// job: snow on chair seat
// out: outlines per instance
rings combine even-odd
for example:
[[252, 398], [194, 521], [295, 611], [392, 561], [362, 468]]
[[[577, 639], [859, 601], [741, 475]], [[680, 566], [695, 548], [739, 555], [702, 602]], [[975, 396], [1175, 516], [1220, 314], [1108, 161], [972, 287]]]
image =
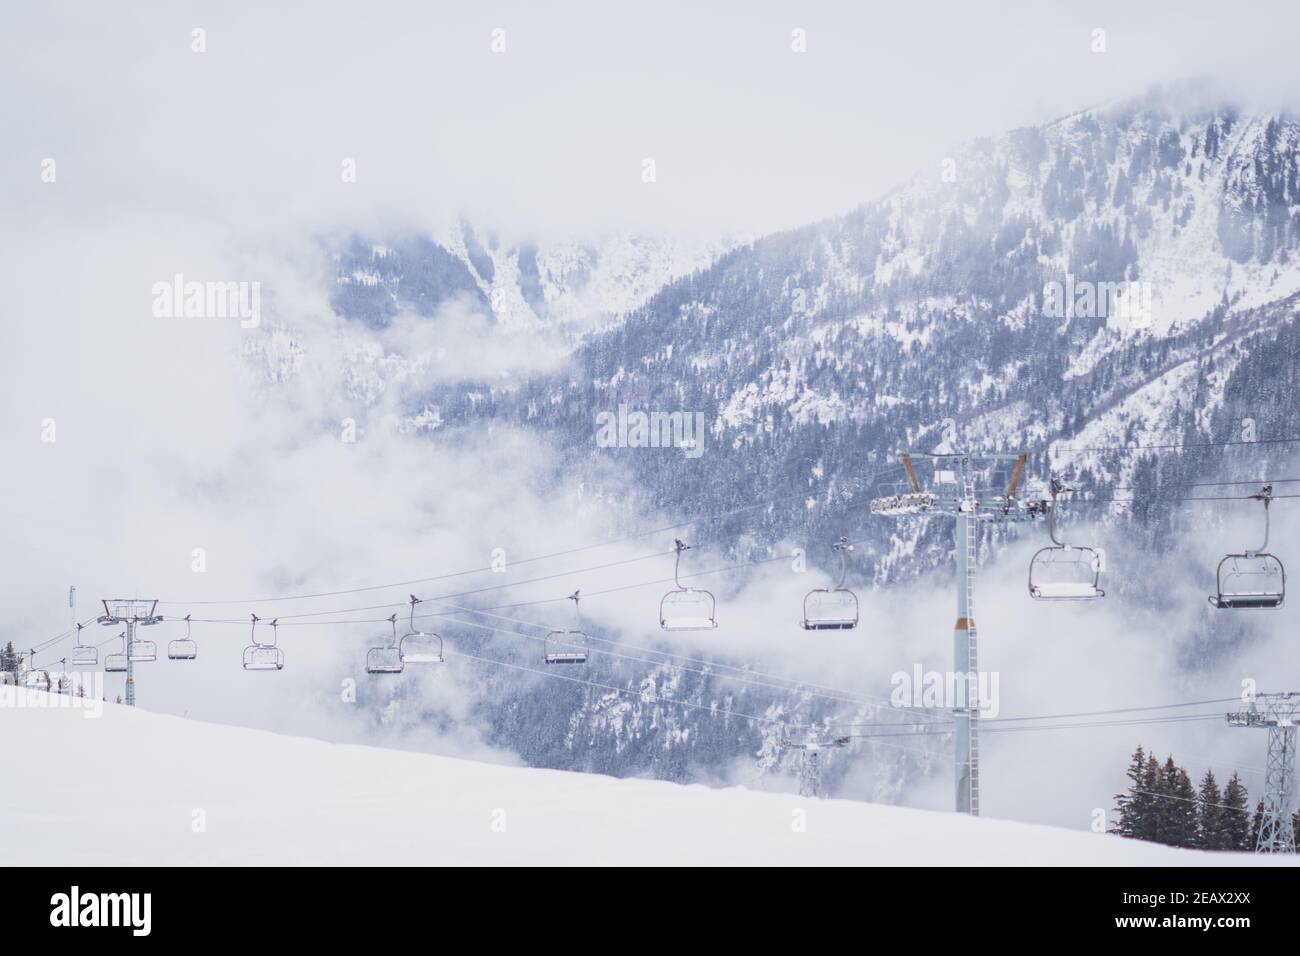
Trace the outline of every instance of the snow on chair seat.
[[191, 616], [187, 614], [184, 619], [187, 626], [187, 635], [183, 638], [178, 638], [169, 642], [167, 654], [169, 660], [192, 660], [197, 658], [197, 643], [191, 638]]
[[1041, 582], [1031, 587], [1031, 592], [1034, 597], [1041, 599], [1088, 599], [1103, 596], [1104, 592], [1087, 582]]
[[442, 637], [435, 632], [424, 632], [415, 628], [414, 621], [414, 612], [416, 605], [421, 602], [414, 595], [410, 595], [410, 612], [408, 632], [398, 641], [399, 659], [404, 664], [441, 664], [445, 662]]
[[835, 587], [814, 589], [805, 596], [801, 626], [806, 630], [847, 630], [856, 628], [859, 618], [859, 608], [856, 593], [844, 587], [847, 570], [847, 555], [854, 547], [842, 536], [832, 547], [840, 562], [840, 574]]
[[671, 631], [716, 629], [716, 601], [711, 592], [703, 589], [689, 588], [681, 585], [679, 575], [681, 554], [691, 547], [678, 539], [675, 543], [675, 566], [674, 581], [676, 588], [664, 595], [661, 601], [659, 617], [661, 629]]
[[1092, 547], [1069, 545], [1059, 540], [1056, 531], [1057, 500], [1060, 493], [1071, 490], [1054, 477], [1051, 482], [1051, 501], [1042, 503], [1048, 515], [1050, 546], [1038, 550], [1031, 559], [1028, 576], [1028, 591], [1035, 600], [1089, 600], [1104, 597], [1105, 593], [1100, 586], [1100, 577], [1103, 567], [1102, 552]]

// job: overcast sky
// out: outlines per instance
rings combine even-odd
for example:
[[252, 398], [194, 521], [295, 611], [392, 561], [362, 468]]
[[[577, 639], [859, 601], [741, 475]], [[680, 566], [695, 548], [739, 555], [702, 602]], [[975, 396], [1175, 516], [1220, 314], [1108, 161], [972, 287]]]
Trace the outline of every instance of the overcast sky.
[[[588, 230], [609, 224], [714, 234], [755, 233], [809, 221], [871, 199], [964, 139], [1048, 119], [1158, 84], [1209, 74], [1273, 103], [1291, 99], [1300, 83], [1292, 45], [1300, 30], [1300, 6], [1292, 2], [712, 3], [278, 3], [273, 10], [218, 3], [11, 3], [0, 14], [4, 173], [18, 200], [34, 198], [40, 160], [54, 157], [65, 189], [112, 211], [124, 204], [154, 205], [250, 227], [257, 221], [330, 227], [365, 221], [421, 220], [456, 211], [509, 230]], [[340, 163], [356, 160], [358, 182], [341, 184]], [[193, 28], [206, 30], [206, 53], [191, 52]], [[643, 159], [655, 159], [657, 183], [641, 182]], [[794, 30], [806, 31], [806, 53], [792, 51]], [[1096, 28], [1105, 29], [1105, 53], [1091, 52]], [[504, 30], [504, 52], [491, 52], [495, 29]]]
[[[596, 504], [537, 490], [554, 466], [535, 438], [498, 431], [469, 453], [387, 435], [380, 425], [420, 383], [396, 381], [368, 412], [369, 440], [341, 445], [334, 424], [357, 411], [339, 381], [368, 372], [374, 344], [332, 314], [316, 236], [355, 228], [377, 235], [459, 213], [507, 232], [588, 234], [617, 226], [707, 235], [760, 233], [841, 212], [888, 189], [966, 139], [1052, 118], [1160, 84], [1209, 75], [1271, 107], [1294, 101], [1300, 76], [1291, 47], [1300, 31], [1298, 3], [544, 3], [300, 3], [236, 12], [253, 4], [5, 2], [0, 10], [0, 276], [5, 284], [4, 348], [0, 353], [0, 519], [9, 537], [0, 558], [14, 639], [49, 637], [67, 624], [66, 586], [80, 586], [84, 619], [94, 598], [130, 591], [183, 601], [373, 584], [485, 564], [497, 544], [516, 557], [585, 544], [634, 508], [617, 496]], [[326, 730], [339, 677], [356, 674], [374, 628], [339, 628], [327, 651], [311, 627], [291, 630], [285, 683], [247, 682], [238, 665], [248, 604], [235, 605], [239, 627], [207, 626], [194, 669], [149, 674], [145, 706], [326, 735], [363, 734], [346, 716]], [[1009, 712], [1050, 712], [1061, 690], [1089, 674], [1106, 687], [1077, 707], [1221, 696], [1210, 688], [1162, 687], [1175, 669], [1161, 659], [1112, 678], [1111, 662], [1128, 647], [1131, 617], [1104, 609], [1062, 625], [1025, 611], [1021, 561], [989, 603], [991, 629], [1010, 636], [988, 655], [993, 668], [1026, 657], [1049, 679], [1007, 705]], [[796, 607], [805, 579], [772, 580], [733, 601], [712, 647], [760, 649], [771, 667], [830, 684], [911, 659], [902, 635], [920, 635], [937, 663], [948, 651], [950, 613], [939, 600], [873, 598], [870, 609], [896, 643], [794, 644], [742, 645]], [[163, 322], [149, 313], [152, 283], [175, 274], [264, 281], [270, 312], [293, 333], [246, 335], [234, 322]], [[1023, 816], [1085, 827], [1096, 793], [1065, 776], [1018, 804]], [[308, 355], [292, 380], [250, 382], [242, 348], [290, 354], [293, 336]], [[1111, 749], [1091, 749], [1069, 771], [1079, 778], [1116, 773], [1133, 741], [1126, 730]], [[599, 626], [653, 627], [654, 596], [593, 614]], [[1243, 650], [1243, 666], [1261, 672], [1300, 653], [1280, 630], [1271, 644]], [[465, 708], [480, 692], [470, 675], [438, 683], [441, 705]], [[476, 753], [475, 727], [459, 725], [450, 749]], [[1185, 730], [1179, 756], [1199, 760], [1195, 731]], [[1224, 542], [1207, 538], [1197, 568], [1207, 568]], [[932, 805], [948, 803], [947, 773], [937, 773]], [[341, 182], [341, 162], [356, 160], [357, 183]], [[1050, 746], [1040, 735], [1020, 735], [1019, 749]], [[43, 160], [56, 160], [57, 182], [40, 181]], [[655, 159], [657, 182], [642, 183], [643, 159]], [[201, 577], [191, 567], [194, 547], [209, 555]], [[206, 53], [191, 52], [193, 29], [205, 30]], [[791, 51], [794, 30], [806, 30], [807, 53]], [[1105, 29], [1106, 52], [1091, 53], [1094, 29]], [[492, 53], [493, 29], [504, 29], [505, 52]], [[603, 585], [589, 575], [556, 591]], [[638, 527], [681, 518], [644, 513]], [[45, 421], [57, 422], [57, 442], [42, 440]]]

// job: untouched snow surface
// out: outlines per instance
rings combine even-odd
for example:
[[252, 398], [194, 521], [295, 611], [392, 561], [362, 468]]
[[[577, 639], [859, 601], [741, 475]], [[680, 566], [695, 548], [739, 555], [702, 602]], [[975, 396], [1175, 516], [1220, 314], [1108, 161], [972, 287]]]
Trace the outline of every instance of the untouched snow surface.
[[[3, 687], [0, 716], [8, 758], [0, 779], [0, 861], [10, 865], [361, 864], [915, 864], [1160, 865], [1249, 864], [1261, 858], [1184, 851], [1083, 832], [855, 802], [805, 800], [795, 796], [514, 767], [284, 736], [104, 704], [98, 720], [79, 710], [45, 708], [51, 695]], [[200, 811], [207, 829], [195, 826]]]

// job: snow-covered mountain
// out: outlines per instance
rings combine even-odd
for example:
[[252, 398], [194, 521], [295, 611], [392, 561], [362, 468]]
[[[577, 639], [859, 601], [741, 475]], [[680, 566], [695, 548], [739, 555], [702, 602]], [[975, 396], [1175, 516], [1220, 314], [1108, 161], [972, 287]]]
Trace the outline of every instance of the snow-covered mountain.
[[491, 314], [500, 325], [525, 331], [556, 328], [570, 338], [598, 327], [638, 306], [667, 283], [703, 268], [735, 244], [729, 240], [701, 241], [622, 233], [578, 240], [571, 238], [546, 241], [507, 239], [494, 232], [480, 233], [465, 219], [422, 235], [397, 238], [378, 244], [354, 237], [335, 253], [338, 274], [332, 303], [340, 314], [380, 327], [403, 309], [431, 317], [441, 305], [459, 296]]
[[[353, 241], [338, 252], [334, 308], [360, 328], [381, 329], [402, 310], [434, 318], [447, 301], [468, 301], [520, 336], [550, 325], [573, 345], [563, 371], [445, 382], [411, 399], [411, 417], [436, 415], [438, 440], [452, 441], [457, 426], [508, 421], [547, 435], [564, 455], [563, 490], [603, 487], [613, 466], [666, 514], [707, 516], [805, 492], [803, 507], [771, 507], [694, 528], [695, 539], [738, 558], [770, 557], [779, 541], [829, 541], [847, 530], [865, 540], [855, 580], [897, 583], [948, 563], [945, 528], [866, 521], [875, 474], [906, 450], [930, 450], [949, 436], [968, 449], [1028, 450], [1037, 489], [1048, 474], [1065, 474], [1083, 493], [1105, 498], [1121, 489], [1139, 505], [1107, 517], [1156, 551], [1177, 541], [1178, 520], [1166, 503], [1200, 478], [1266, 475], [1289, 453], [1265, 440], [1300, 434], [1295, 393], [1300, 380], [1300, 124], [1289, 115], [1246, 112], [1196, 92], [1166, 91], [968, 144], [891, 193], [839, 217], [741, 245], [690, 247], [634, 238], [542, 247], [482, 237], [466, 226], [421, 238]], [[716, 716], [719, 693], [705, 676], [665, 664], [633, 679], [593, 660], [591, 675], [635, 690], [649, 683], [698, 710], [627, 701], [579, 686], [559, 690], [500, 679], [487, 706], [498, 739], [535, 764], [690, 779], [740, 757], [779, 770], [771, 734]], [[699, 456], [597, 446], [595, 417], [620, 408], [702, 414], [708, 426]], [[749, 687], [726, 697], [728, 708], [818, 720], [837, 710], [807, 697]], [[1237, 459], [1203, 447], [1160, 460], [1137, 449], [1096, 452], [1071, 449], [1234, 440], [1250, 435], [1266, 441]], [[1159, 604], [1152, 575], [1117, 581], [1114, 594]], [[888, 772], [896, 780], [918, 770], [904, 759]], [[387, 366], [370, 363], [371, 395]], [[832, 759], [826, 773], [833, 790], [843, 771]], [[1218, 622], [1221, 638], [1250, 625]]]
[[[1287, 115], [1249, 115], [1218, 105], [1184, 106], [1182, 94], [1155, 95], [972, 144], [889, 195], [842, 217], [762, 239], [726, 254], [714, 267], [671, 284], [618, 326], [587, 340], [578, 353], [582, 373], [524, 390], [528, 407], [541, 407], [574, 444], [589, 442], [593, 412], [619, 407], [702, 410], [711, 427], [707, 451], [695, 462], [625, 453], [624, 460], [664, 502], [699, 502], [704, 513], [806, 487], [826, 508], [773, 514], [774, 531], [838, 523], [870, 493], [868, 476], [904, 451], [935, 448], [950, 420], [964, 447], [1039, 451], [1033, 472], [1071, 471], [1081, 485], [1100, 491], [1137, 482], [1139, 493], [1151, 493], [1136, 455], [1084, 456], [1046, 448], [1238, 438], [1244, 427], [1259, 439], [1297, 433], [1294, 395], [1300, 274], [1300, 124]], [[1091, 307], [1075, 290], [1117, 289], [1142, 301]], [[1159, 479], [1173, 486], [1198, 474], [1204, 462], [1194, 453]], [[564, 401], [539, 402], [559, 386], [567, 389]]]

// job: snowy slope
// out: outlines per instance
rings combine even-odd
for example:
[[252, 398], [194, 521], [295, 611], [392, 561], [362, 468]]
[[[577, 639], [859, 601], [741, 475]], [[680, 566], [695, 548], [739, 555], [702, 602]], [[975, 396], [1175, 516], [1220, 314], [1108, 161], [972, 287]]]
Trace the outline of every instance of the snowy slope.
[[[23, 691], [22, 708], [6, 697], [0, 715], [9, 757], [0, 784], [0, 855], [7, 864], [76, 865], [141, 864], [964, 864], [1193, 865], [1261, 862], [1253, 856], [1202, 854], [1067, 830], [845, 801], [806, 801], [800, 797], [504, 766], [356, 746], [341, 746], [106, 705], [97, 720], [78, 710], [40, 707], [50, 695]], [[201, 809], [207, 830], [196, 833], [192, 822]], [[793, 826], [802, 811], [807, 831]]]

